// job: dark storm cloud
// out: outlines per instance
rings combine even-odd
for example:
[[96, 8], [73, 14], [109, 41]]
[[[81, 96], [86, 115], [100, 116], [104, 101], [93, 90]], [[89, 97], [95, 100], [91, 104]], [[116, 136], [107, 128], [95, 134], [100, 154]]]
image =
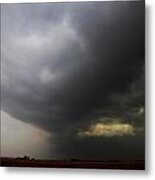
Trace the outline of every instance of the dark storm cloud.
[[[100, 160], [98, 161], [105, 160], [139, 160], [144, 159], [145, 149], [144, 138], [145, 138], [143, 134], [139, 134], [135, 139], [134, 135], [133, 137], [114, 137], [110, 139], [104, 138], [92, 137], [94, 138], [85, 138], [83, 139], [75, 137], [70, 137], [66, 138], [62, 137], [58, 139], [59, 144], [55, 150], [57, 153], [57, 157], [55, 158], [65, 159], [69, 159], [73, 158], [78, 159], [82, 159], [86, 160], [89, 159]], [[51, 158], [55, 156], [51, 154]]]
[[[95, 140], [78, 140], [74, 137], [78, 130], [82, 125], [91, 121], [96, 111], [100, 111], [101, 116], [104, 111], [99, 109], [106, 109], [109, 113], [114, 103], [113, 97], [122, 97], [141, 72], [144, 64], [144, 2], [141, 1], [137, 2], [114, 2], [70, 3], [27, 4], [19, 5], [2, 5], [2, 38], [1, 42], [2, 48], [2, 81], [1, 85], [2, 91], [2, 109], [18, 119], [32, 124], [54, 133], [59, 137], [65, 136], [59, 151], [64, 152], [63, 149], [66, 148], [64, 157], [66, 157], [66, 151], [71, 152], [69, 149], [72, 145], [75, 147], [85, 144], [81, 150], [84, 156], [87, 152], [86, 150], [90, 146], [100, 146], [102, 153], [103, 147], [100, 141]], [[128, 108], [132, 107], [132, 103], [129, 103]], [[133, 98], [133, 105], [137, 101]], [[134, 105], [137, 109], [140, 105]], [[117, 111], [119, 111], [120, 104], [118, 106]], [[137, 141], [138, 137], [133, 143]]]
[[[101, 160], [128, 159], [132, 160], [139, 159], [144, 159], [145, 153], [145, 96], [144, 98], [145, 92], [144, 88], [145, 86], [145, 79], [144, 68], [140, 68], [139, 75], [135, 79], [129, 86], [125, 92], [118, 92], [111, 95], [109, 100], [106, 105], [100, 108], [97, 108], [89, 114], [83, 118], [83, 123], [77, 131], [78, 136], [61, 137], [59, 140], [59, 145], [56, 151], [58, 155], [58, 158], [65, 158], [70, 159], [70, 157], [80, 159], [94, 159]], [[93, 125], [94, 127], [99, 124], [104, 125], [116, 124], [121, 125], [127, 125], [128, 129], [123, 127], [119, 130], [117, 126], [115, 131], [109, 125], [109, 133], [106, 128], [105, 133], [100, 127], [100, 132], [94, 131], [91, 126]]]
[[[137, 118], [137, 116], [142, 115], [142, 116], [144, 120], [144, 114], [143, 109], [145, 109], [145, 74], [144, 67], [139, 67], [139, 72], [135, 78], [124, 92], [120, 92], [114, 93], [110, 96], [108, 101], [106, 105], [103, 107], [99, 108], [91, 115], [92, 119], [98, 117], [96, 118], [103, 117], [109, 117], [126, 119], [130, 122], [134, 116]], [[141, 113], [138, 112], [142, 111], [141, 112]], [[134, 118], [133, 121], [135, 121]], [[142, 122], [141, 122], [142, 124], [144, 123]]]

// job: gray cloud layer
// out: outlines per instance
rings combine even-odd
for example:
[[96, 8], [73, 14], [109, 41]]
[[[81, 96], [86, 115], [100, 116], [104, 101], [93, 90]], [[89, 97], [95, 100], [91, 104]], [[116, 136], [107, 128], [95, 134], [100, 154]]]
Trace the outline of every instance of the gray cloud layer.
[[[11, 115], [21, 120], [32, 124], [54, 133], [58, 136], [58, 142], [62, 136], [64, 139], [59, 147], [60, 154], [65, 151], [64, 158], [69, 154], [79, 157], [78, 154], [86, 155], [89, 146], [101, 148], [101, 152], [106, 147], [100, 143], [108, 140], [76, 140], [77, 129], [83, 125], [92, 121], [92, 117], [97, 117], [96, 112], [100, 111], [100, 116], [103, 116], [104, 112], [111, 112], [113, 107], [117, 105], [116, 112], [120, 111], [121, 105], [119, 105], [118, 96], [122, 103], [129, 109], [144, 107], [144, 88], [135, 84], [142, 83], [143, 85], [144, 77], [140, 81], [135, 80], [142, 76], [144, 65], [144, 4], [141, 0], [140, 2], [114, 2], [70, 3], [21, 4], [9, 5], [2, 5], [2, 30], [1, 34], [2, 56], [2, 80], [1, 84], [2, 92], [2, 109]], [[72, 154], [70, 147], [82, 146], [80, 145], [85, 144], [81, 150]], [[133, 83], [135, 87], [139, 86], [140, 90], [134, 89], [134, 92], [128, 91], [131, 87]], [[126, 103], [123, 98], [124, 94], [127, 99], [133, 98], [132, 102]], [[139, 138], [132, 141], [135, 146]], [[120, 156], [119, 153], [114, 153], [116, 157]], [[135, 97], [139, 97], [139, 102]], [[107, 145], [107, 149], [112, 147]], [[139, 147], [143, 146], [142, 142]], [[118, 145], [118, 149], [122, 147]], [[103, 157], [102, 153], [98, 153]], [[122, 157], [128, 155], [126, 153]], [[138, 154], [139, 150], [138, 151], [134, 154]]]

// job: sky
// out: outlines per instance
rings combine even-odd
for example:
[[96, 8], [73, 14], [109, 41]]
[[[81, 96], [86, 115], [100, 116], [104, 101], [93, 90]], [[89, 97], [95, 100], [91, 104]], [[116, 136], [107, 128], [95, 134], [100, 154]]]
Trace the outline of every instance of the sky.
[[114, 160], [133, 160], [144, 159], [145, 153], [145, 67], [144, 18], [145, 14], [144, 1], [122, 1], [114, 2], [110, 1], [108, 2], [55, 3], [27, 4], [5, 4], [1, 5], [1, 155], [14, 157], [28, 155], [35, 158], [46, 159], [53, 159]]

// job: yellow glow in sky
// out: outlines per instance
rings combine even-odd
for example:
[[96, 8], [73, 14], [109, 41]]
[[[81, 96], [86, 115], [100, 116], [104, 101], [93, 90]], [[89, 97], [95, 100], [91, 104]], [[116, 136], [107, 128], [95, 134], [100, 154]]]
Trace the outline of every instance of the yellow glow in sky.
[[135, 135], [135, 129], [131, 124], [125, 123], [97, 123], [93, 125], [88, 128], [88, 130], [81, 132], [79, 132], [79, 135], [82, 136], [104, 136], [108, 137], [119, 136], [131, 135]]

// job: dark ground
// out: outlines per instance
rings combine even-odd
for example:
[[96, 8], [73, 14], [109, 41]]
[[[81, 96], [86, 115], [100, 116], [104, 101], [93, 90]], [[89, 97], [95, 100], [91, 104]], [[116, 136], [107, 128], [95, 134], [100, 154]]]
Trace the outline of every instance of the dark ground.
[[1, 160], [1, 166], [10, 167], [37, 167], [56, 168], [73, 168], [100, 169], [118, 169], [137, 170], [145, 170], [145, 165], [144, 160], [126, 161], [91, 161], [71, 159], [72, 160], [38, 160], [26, 158], [6, 158], [2, 157]]

